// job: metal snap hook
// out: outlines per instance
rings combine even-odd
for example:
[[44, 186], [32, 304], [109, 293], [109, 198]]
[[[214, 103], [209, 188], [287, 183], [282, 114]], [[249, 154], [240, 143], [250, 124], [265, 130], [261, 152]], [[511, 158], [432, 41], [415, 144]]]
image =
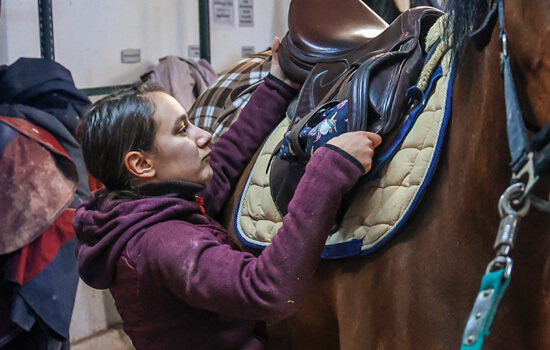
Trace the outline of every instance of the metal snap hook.
[[[529, 196], [525, 196], [525, 184], [519, 182], [509, 186], [504, 192], [501, 196], [498, 204], [500, 217], [502, 218], [509, 215], [524, 217], [529, 211], [531, 202]], [[511, 206], [515, 199], [520, 199], [523, 198], [522, 202], [518, 204], [522, 205], [517, 211]]]
[[521, 197], [519, 200], [522, 201], [528, 195], [535, 184], [536, 184], [540, 177], [537, 173], [535, 166], [535, 161], [533, 152], [529, 152], [526, 156], [525, 162], [519, 171], [513, 173], [512, 178], [514, 180], [525, 183], [525, 188]]

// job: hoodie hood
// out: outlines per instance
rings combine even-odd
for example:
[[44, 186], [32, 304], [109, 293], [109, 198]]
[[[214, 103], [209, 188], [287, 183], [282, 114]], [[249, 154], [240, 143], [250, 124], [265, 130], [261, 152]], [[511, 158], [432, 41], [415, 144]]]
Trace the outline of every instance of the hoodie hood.
[[201, 207], [195, 200], [194, 193], [203, 188], [198, 185], [181, 182], [172, 183], [167, 185], [166, 183], [146, 186], [145, 192], [151, 195], [141, 199], [121, 199], [111, 200], [101, 196], [94, 196], [91, 200], [84, 203], [77, 209], [73, 222], [74, 227], [78, 241], [76, 248], [79, 272], [84, 282], [94, 288], [101, 289], [109, 288], [113, 282], [116, 272], [117, 263], [127, 244], [131, 239], [153, 225], [171, 220], [182, 220], [194, 223], [207, 223], [208, 219], [201, 211]]

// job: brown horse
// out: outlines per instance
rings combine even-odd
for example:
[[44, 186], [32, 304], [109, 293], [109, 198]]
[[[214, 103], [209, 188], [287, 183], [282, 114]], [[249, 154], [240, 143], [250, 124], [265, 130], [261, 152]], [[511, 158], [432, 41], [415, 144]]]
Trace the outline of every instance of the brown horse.
[[[268, 325], [273, 348], [282, 349], [458, 349], [462, 341], [462, 334], [487, 264], [494, 258], [493, 244], [499, 224], [497, 205], [500, 196], [510, 183], [511, 173], [506, 131], [504, 89], [499, 64], [500, 51], [497, 25], [493, 27], [492, 40], [480, 51], [468, 39], [468, 31], [479, 26], [488, 10], [486, 0], [464, 1], [449, 1], [453, 44], [459, 60], [452, 101], [452, 116], [438, 168], [425, 195], [412, 217], [398, 235], [381, 249], [365, 257], [322, 261], [312, 279], [308, 293], [299, 312], [283, 322]], [[522, 221], [517, 241], [511, 255], [515, 262], [511, 283], [497, 311], [485, 349], [550, 349], [550, 216], [532, 210]], [[505, 13], [513, 75], [525, 121], [537, 129], [550, 122], [550, 57], [547, 53], [550, 42], [550, 4], [543, 0], [505, 0]], [[547, 198], [549, 189], [548, 182], [540, 182], [535, 190]]]

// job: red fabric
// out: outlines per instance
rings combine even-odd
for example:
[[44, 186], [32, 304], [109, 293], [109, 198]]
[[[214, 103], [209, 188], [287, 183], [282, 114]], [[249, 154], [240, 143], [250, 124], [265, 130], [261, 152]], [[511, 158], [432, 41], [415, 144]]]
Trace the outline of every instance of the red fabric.
[[5, 148], [0, 165], [3, 170], [0, 174], [0, 222], [2, 222], [2, 231], [0, 235], [0, 253], [4, 254], [17, 252], [39, 237], [71, 203], [78, 183], [78, 172], [75, 164], [53, 135], [25, 120], [18, 118], [0, 116], [0, 122], [13, 128], [19, 132]]
[[56, 139], [47, 131], [21, 118], [0, 116], [0, 121], [4, 122], [12, 127], [22, 134], [32, 139], [37, 141], [41, 144], [46, 147], [51, 151], [66, 157], [66, 158], [71, 159], [70, 157]]
[[91, 192], [95, 192], [96, 191], [104, 188], [104, 185], [99, 181], [90, 175], [88, 175], [88, 178], [90, 190]]
[[75, 212], [73, 209], [65, 209], [56, 219], [40, 236], [28, 245], [20, 249], [16, 256], [8, 263], [13, 267], [6, 270], [10, 273], [7, 279], [22, 285], [25, 284], [41, 272], [55, 257], [60, 247], [76, 236], [71, 222]]
[[196, 201], [200, 206], [200, 207], [202, 214], [205, 214], [205, 210], [203, 206], [204, 204], [204, 202], [202, 198], [198, 196], [196, 197]]

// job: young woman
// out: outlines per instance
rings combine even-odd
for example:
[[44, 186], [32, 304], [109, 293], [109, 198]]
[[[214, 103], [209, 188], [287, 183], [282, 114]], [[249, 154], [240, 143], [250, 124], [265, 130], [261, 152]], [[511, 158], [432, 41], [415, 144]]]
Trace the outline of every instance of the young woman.
[[313, 154], [280, 229], [272, 244], [257, 257], [239, 250], [224, 228], [215, 221], [242, 171], [263, 140], [285, 115], [285, 108], [297, 91], [288, 85], [278, 66], [278, 40], [273, 45], [273, 69], [264, 84], [258, 87], [237, 122], [210, 148], [211, 135], [191, 124], [183, 107], [173, 98], [154, 86], [142, 85], [108, 97], [94, 104], [83, 119], [81, 142], [85, 160], [90, 173], [106, 186], [77, 210], [74, 223], [79, 242], [77, 248], [80, 276], [92, 287], [110, 290], [123, 320], [123, 328], [138, 349], [265, 349], [267, 344], [258, 331], [258, 321], [276, 321], [291, 315], [298, 307], [319, 259], [341, 198], [370, 167], [373, 150], [381, 141], [379, 136], [365, 132], [348, 133], [333, 139]]

